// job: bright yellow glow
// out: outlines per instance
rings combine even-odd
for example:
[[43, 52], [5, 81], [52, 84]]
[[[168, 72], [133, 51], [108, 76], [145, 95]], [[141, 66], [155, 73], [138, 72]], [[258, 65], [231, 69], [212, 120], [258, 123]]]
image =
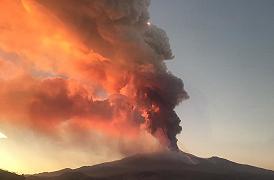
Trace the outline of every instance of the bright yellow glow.
[[0, 132], [0, 139], [6, 139], [8, 137], [6, 135]]
[[[76, 168], [85, 165], [91, 165], [99, 163], [106, 161], [109, 161], [121, 158], [119, 154], [109, 151], [106, 146], [100, 147], [95, 148], [92, 143], [90, 144], [80, 143], [76, 145], [69, 143], [71, 142], [64, 143], [66, 142], [61, 143], [57, 140], [52, 139], [44, 136], [37, 136], [31, 131], [29, 131], [23, 128], [15, 129], [7, 125], [1, 125], [1, 129], [5, 129], [5, 133], [6, 131], [9, 139], [0, 139], [0, 169], [6, 170], [20, 174], [32, 174], [42, 172], [48, 172], [53, 171], [67, 167]], [[107, 141], [101, 138], [102, 143]], [[112, 149], [116, 148], [112, 145]], [[89, 152], [95, 152], [94, 154]]]

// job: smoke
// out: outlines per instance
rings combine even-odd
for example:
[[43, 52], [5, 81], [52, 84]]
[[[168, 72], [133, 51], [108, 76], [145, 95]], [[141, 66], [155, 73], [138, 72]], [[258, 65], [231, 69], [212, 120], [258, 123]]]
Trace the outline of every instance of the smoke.
[[[148, 25], [149, 16], [148, 9], [150, 0], [57, 0], [39, 0], [33, 1], [29, 0], [13, 1], [4, 0], [0, 8], [1, 12], [0, 19], [0, 56], [4, 60], [0, 60], [0, 69], [10, 73], [0, 73], [0, 119], [6, 119], [49, 134], [58, 134], [63, 125], [79, 126], [89, 131], [98, 131], [116, 138], [121, 133], [127, 138], [135, 139], [144, 130], [156, 137], [163, 145], [175, 150], [178, 149], [176, 135], [181, 132], [180, 120], [174, 109], [181, 101], [188, 98], [182, 80], [174, 76], [168, 71], [164, 61], [173, 58], [167, 35], [163, 30], [154, 25]], [[17, 12], [16, 18], [12, 13]]]

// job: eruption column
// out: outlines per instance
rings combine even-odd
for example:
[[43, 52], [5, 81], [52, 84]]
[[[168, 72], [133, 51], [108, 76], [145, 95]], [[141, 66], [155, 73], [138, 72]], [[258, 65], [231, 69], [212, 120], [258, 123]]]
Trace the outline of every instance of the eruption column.
[[[22, 124], [30, 124], [30, 128], [47, 129], [44, 131], [51, 131], [65, 122], [72, 122], [73, 125], [89, 121], [93, 125], [87, 126], [90, 131], [96, 129], [105, 133], [128, 133], [130, 128], [136, 131], [146, 130], [159, 140], [162, 144], [174, 150], [178, 149], [176, 135], [181, 132], [180, 120], [173, 108], [188, 97], [183, 82], [168, 71], [164, 61], [173, 59], [168, 38], [165, 31], [150, 23], [148, 9], [150, 0], [57, 0], [22, 0], [19, 4], [14, 5], [21, 18], [10, 22], [0, 21], [0, 48], [7, 52], [14, 51], [23, 57], [16, 57], [15, 65], [3, 60], [3, 66], [21, 69], [22, 73], [13, 78], [0, 77], [0, 82], [5, 85], [0, 87], [0, 117], [16, 120]], [[0, 7], [1, 12], [0, 19], [5, 20], [10, 12]], [[19, 88], [15, 89], [23, 80], [25, 84]], [[7, 5], [20, 2], [12, 2], [4, 0]], [[16, 39], [12, 35], [22, 36]], [[9, 110], [17, 111], [16, 115]]]

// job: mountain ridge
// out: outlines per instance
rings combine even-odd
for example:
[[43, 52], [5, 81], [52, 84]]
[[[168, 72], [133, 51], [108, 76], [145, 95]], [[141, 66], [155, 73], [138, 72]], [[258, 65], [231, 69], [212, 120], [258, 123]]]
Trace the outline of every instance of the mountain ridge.
[[1, 170], [0, 168], [0, 180], [23, 180], [25, 179], [24, 176], [20, 175], [18, 175], [14, 173], [4, 170]]
[[190, 180], [203, 179], [221, 179], [258, 180], [274, 180], [274, 171], [265, 169], [243, 164], [236, 163], [219, 157], [201, 158], [194, 155], [182, 152], [162, 152], [160, 153], [138, 154], [123, 158], [123, 159], [90, 166], [84, 166], [79, 168], [73, 169], [68, 168], [57, 171], [36, 174], [27, 178], [27, 180], [53, 180], [82, 179], [89, 180], [98, 179], [103, 180], [126, 179], [158, 179], [163, 180], [172, 178], [173, 179], [183, 179], [185, 178]]

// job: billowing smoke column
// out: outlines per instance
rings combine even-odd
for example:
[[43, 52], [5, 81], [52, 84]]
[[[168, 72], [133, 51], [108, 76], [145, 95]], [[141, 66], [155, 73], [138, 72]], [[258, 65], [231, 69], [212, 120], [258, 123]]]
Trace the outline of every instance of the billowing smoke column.
[[[79, 123], [88, 121], [94, 123], [88, 127], [89, 130], [98, 129], [105, 132], [106, 127], [111, 127], [112, 131], [121, 131], [126, 135], [127, 131], [145, 129], [155, 137], [163, 144], [174, 150], [178, 149], [176, 135], [181, 132], [180, 120], [174, 110], [175, 106], [188, 97], [181, 79], [177, 78], [168, 71], [163, 60], [168, 60], [173, 58], [168, 38], [163, 30], [149, 23], [149, 16], [148, 9], [150, 0], [38, 0], [34, 1], [22, 0], [16, 7], [27, 13], [26, 17], [22, 16], [18, 23], [2, 24], [0, 32], [0, 50], [7, 52], [14, 51], [25, 58], [18, 57], [15, 64], [23, 71], [22, 75], [14, 79], [2, 76], [2, 85], [0, 89], [0, 117], [28, 122], [31, 127], [41, 129], [48, 127], [46, 131], [50, 131], [64, 122], [70, 122]], [[17, 40], [5, 39], [15, 28], [27, 26], [30, 24], [27, 29], [35, 35], [22, 34], [24, 36], [35, 36]], [[2, 60], [2, 67], [8, 66], [10, 62]], [[27, 82], [22, 86], [17, 86], [22, 81]], [[47, 19], [42, 22], [36, 19]], [[19, 37], [21, 32], [16, 31]], [[56, 48], [51, 46], [56, 44]]]

